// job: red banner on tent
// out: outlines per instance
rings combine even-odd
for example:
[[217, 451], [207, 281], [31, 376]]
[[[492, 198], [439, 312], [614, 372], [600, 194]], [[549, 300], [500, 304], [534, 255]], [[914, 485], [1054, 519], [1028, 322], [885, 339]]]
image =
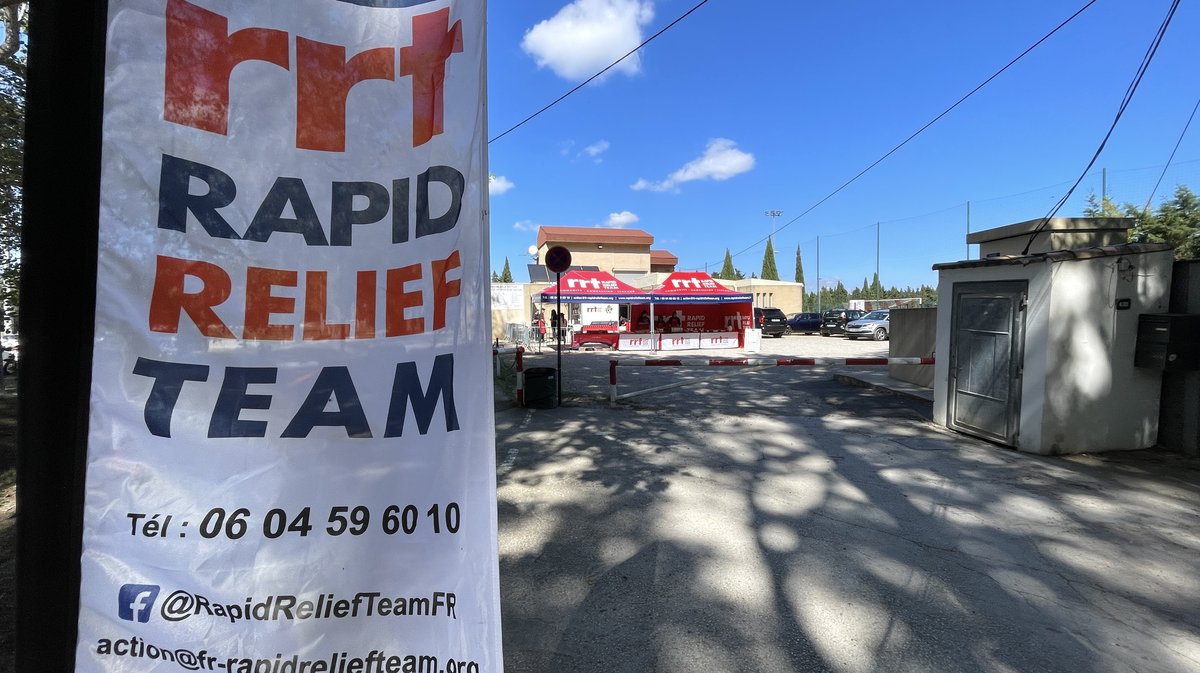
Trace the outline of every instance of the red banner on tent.
[[719, 283], [706, 273], [700, 272], [674, 272], [665, 279], [663, 283], [649, 293], [652, 303], [752, 303], [751, 294], [736, 292]]
[[[613, 303], [623, 303], [645, 299], [646, 293], [618, 279], [611, 274], [603, 271], [572, 270], [562, 276], [561, 280], [562, 294], [561, 301], [568, 302]], [[543, 302], [553, 302], [559, 300], [557, 285], [552, 285], [542, 290], [540, 297]]]

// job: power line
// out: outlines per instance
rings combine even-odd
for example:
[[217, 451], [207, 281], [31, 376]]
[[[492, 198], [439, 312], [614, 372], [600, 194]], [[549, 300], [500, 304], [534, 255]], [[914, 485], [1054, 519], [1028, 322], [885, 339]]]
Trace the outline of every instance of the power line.
[[1172, 162], [1176, 152], [1187, 132], [1200, 104], [1200, 99], [1198, 99], [1169, 157], [1166, 165], [1165, 165], [1147, 199], [1143, 212], [1148, 212], [1155, 193], [1160, 185], [1162, 180], [1170, 166]]
[[605, 73], [641, 49], [707, 3], [710, 0], [701, 0], [700, 2], [637, 46], [609, 65], [559, 97], [513, 126], [489, 140], [488, 144], [495, 142], [529, 122]]
[[[1071, 184], [1069, 180], [1016, 193], [984, 198], [973, 198], [969, 200], [972, 205], [988, 203], [1027, 195], [1067, 186]], [[1178, 168], [1185, 165], [1200, 163], [1200, 159], [1191, 159], [1178, 162], [1173, 162], [1167, 166], [1160, 165], [1144, 166], [1133, 168], [1107, 168], [1109, 175], [1131, 173], [1131, 172], [1164, 169], [1160, 171], [1165, 175], [1167, 169], [1173, 167]], [[931, 212], [879, 221], [880, 224], [896, 224], [913, 220], [924, 219], [961, 209], [964, 203], [957, 203]], [[818, 234], [822, 238], [831, 239], [847, 234], [855, 233], [868, 229], [873, 229], [876, 224], [868, 224], [849, 231]], [[797, 241], [800, 246], [805, 247], [814, 242], [817, 235]], [[1089, 176], [1093, 177], [1098, 174], [1092, 171]]]
[[[1055, 34], [1093, 5], [1098, 0], [1089, 0], [1086, 4], [1044, 36], [986, 79], [980, 84], [949, 107], [871, 164], [794, 218], [780, 227], [779, 230], [785, 229], [839, 193], [889, 157], [948, 114]], [[739, 256], [767, 240], [764, 237], [732, 256]]]
[[1111, 137], [1149, 67], [1181, 0], [1174, 0], [1150, 45], [1135, 75], [1128, 88], [1111, 125], [1089, 162], [1074, 184], [1044, 218], [1031, 234], [1022, 251], [1022, 256], [1028, 253], [1036, 237], [1048, 226], [1050, 221], [1067, 201], [1094, 165]]

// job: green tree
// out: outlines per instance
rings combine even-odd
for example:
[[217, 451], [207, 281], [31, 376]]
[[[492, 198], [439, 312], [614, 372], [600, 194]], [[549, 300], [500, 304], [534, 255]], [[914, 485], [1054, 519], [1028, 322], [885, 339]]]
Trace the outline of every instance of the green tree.
[[744, 274], [733, 266], [731, 254], [727, 247], [725, 257], [721, 271], [713, 277], [718, 279], [731, 280], [740, 280], [745, 278]]
[[491, 277], [491, 282], [496, 283], [501, 282], [499, 274], [495, 271], [493, 269]]
[[500, 274], [500, 282], [506, 283], [510, 283], [514, 282], [510, 267], [509, 260], [506, 255], [503, 268]]
[[1094, 192], [1088, 194], [1087, 203], [1083, 211], [1084, 217], [1124, 217], [1126, 214], [1121, 207], [1116, 204], [1111, 198], [1106, 195], [1098, 200]]
[[883, 289], [877, 272], [875, 272], [869, 290], [868, 298], [881, 298], [883, 295]]
[[770, 237], [768, 237], [766, 248], [764, 254], [761, 271], [759, 275], [762, 279], [769, 280], [779, 280], [779, 278], [773, 245]]
[[1132, 205], [1126, 204], [1127, 214], [1134, 216], [1137, 221], [1131, 234], [1131, 241], [1142, 243], [1166, 243], [1174, 247], [1176, 259], [1193, 259], [1200, 258], [1200, 198], [1186, 186], [1178, 185], [1172, 198], [1163, 202], [1152, 214], [1143, 210], [1139, 214]]
[[0, 306], [12, 311], [17, 306], [20, 268], [20, 245], [22, 214], [23, 145], [25, 110], [25, 50], [18, 42], [15, 48], [10, 49], [10, 42], [23, 21], [23, 9], [19, 14], [17, 3], [0, 9], [0, 20], [5, 22], [5, 43], [0, 52]]
[[849, 298], [849, 293], [840, 279], [836, 286], [830, 293], [830, 303], [827, 305], [832, 308], [840, 307], [844, 307], [847, 305]]
[[922, 285], [922, 286], [918, 295], [922, 300], [922, 307], [928, 308], [937, 306], [938, 296], [936, 289], [927, 285]]
[[1136, 243], [1165, 243], [1174, 247], [1176, 260], [1200, 258], [1200, 198], [1185, 185], [1178, 185], [1172, 198], [1165, 201], [1155, 210], [1129, 203], [1119, 205], [1108, 197], [1097, 199], [1094, 193], [1089, 195], [1083, 213], [1087, 217], [1126, 217], [1135, 220], [1130, 235], [1130, 241]]
[[806, 287], [802, 262], [801, 249], [797, 244], [795, 260], [795, 282], [800, 284]]
[[7, 60], [17, 55], [23, 48], [21, 41], [21, 36], [26, 26], [28, 3], [24, 0], [0, 0], [0, 20], [4, 25], [4, 34], [3, 41], [0, 45], [0, 61]]

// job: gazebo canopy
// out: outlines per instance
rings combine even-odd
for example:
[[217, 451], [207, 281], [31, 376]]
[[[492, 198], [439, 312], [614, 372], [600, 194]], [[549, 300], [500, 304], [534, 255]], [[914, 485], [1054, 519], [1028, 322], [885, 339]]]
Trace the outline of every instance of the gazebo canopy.
[[719, 283], [705, 272], [674, 272], [665, 279], [661, 285], [649, 292], [648, 301], [654, 304], [677, 304], [750, 303], [754, 300], [751, 294], [733, 291]]
[[[604, 271], [586, 271], [573, 269], [561, 277], [562, 294], [561, 301], [569, 303], [623, 303], [647, 301], [647, 294]], [[540, 292], [541, 302], [554, 302], [560, 300], [556, 285], [551, 285]]]

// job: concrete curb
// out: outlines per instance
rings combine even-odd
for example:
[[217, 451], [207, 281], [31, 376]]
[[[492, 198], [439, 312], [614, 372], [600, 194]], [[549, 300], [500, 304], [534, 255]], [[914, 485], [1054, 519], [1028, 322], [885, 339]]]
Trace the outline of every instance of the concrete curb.
[[921, 401], [928, 402], [933, 402], [933, 390], [890, 379], [886, 382], [873, 380], [867, 377], [862, 377], [852, 374], [840, 373], [834, 375], [834, 379], [840, 382], [848, 384], [880, 391]]

